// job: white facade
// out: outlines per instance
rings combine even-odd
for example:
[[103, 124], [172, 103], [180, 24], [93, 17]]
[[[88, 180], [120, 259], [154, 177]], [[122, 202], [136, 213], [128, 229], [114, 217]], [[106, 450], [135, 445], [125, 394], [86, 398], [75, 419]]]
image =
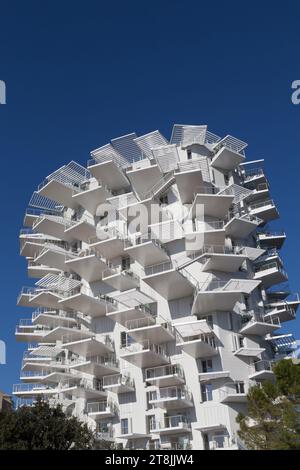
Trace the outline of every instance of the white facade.
[[[94, 151], [86, 169], [72, 161], [48, 176], [32, 196], [20, 236], [21, 255], [28, 259], [28, 276], [36, 279], [34, 285], [21, 291], [17, 304], [34, 309], [31, 318], [20, 321], [16, 331], [17, 340], [30, 343], [23, 359], [20, 384], [15, 384], [13, 392], [20, 404], [30, 402], [40, 395], [54, 403], [60, 402], [67, 413], [78, 416], [98, 432], [99, 436], [131, 448], [239, 449], [242, 445], [237, 436], [236, 413], [245, 410], [247, 390], [253, 385], [273, 376], [271, 362], [291, 352], [295, 345], [293, 335], [280, 335], [281, 323], [294, 319], [299, 302], [282, 284], [288, 280], [279, 252], [286, 234], [273, 232], [267, 223], [279, 217], [262, 167], [263, 161], [246, 162], [245, 143], [231, 136], [221, 138], [208, 131], [206, 126], [174, 125], [170, 142], [157, 131], [140, 137], [133, 134], [115, 139], [109, 144]], [[140, 215], [144, 215], [138, 226], [135, 217]]]

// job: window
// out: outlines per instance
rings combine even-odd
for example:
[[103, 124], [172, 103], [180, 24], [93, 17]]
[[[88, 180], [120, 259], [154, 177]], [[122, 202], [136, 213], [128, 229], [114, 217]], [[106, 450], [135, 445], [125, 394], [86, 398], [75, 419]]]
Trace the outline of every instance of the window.
[[130, 268], [130, 258], [128, 257], [124, 257], [123, 259], [122, 257], [121, 264], [122, 270], [125, 270]]
[[202, 319], [205, 319], [207, 322], [208, 325], [212, 330], [214, 326], [213, 321], [213, 316], [211, 315], [206, 315], [208, 316], [203, 316]]
[[192, 159], [192, 153], [190, 149], [188, 149], [187, 152], [187, 159], [190, 160]]
[[166, 194], [162, 196], [159, 199], [159, 203], [162, 205], [168, 205], [168, 195]]
[[201, 360], [202, 367], [202, 371], [203, 373], [210, 372], [213, 370], [212, 364], [212, 360], [203, 360], [202, 362]]
[[124, 434], [128, 434], [129, 430], [128, 422], [128, 418], [123, 418], [125, 419], [121, 419], [121, 432], [122, 436]]
[[148, 419], [149, 431], [150, 431], [154, 429], [156, 429], [156, 424], [155, 415], [150, 415], [149, 417], [148, 415]]
[[236, 393], [239, 394], [244, 394], [245, 392], [244, 382], [237, 382], [235, 383]]
[[223, 434], [213, 435], [214, 447], [217, 448], [224, 448], [225, 446], [225, 435]]
[[201, 397], [203, 402], [210, 401], [214, 400], [213, 399], [212, 392], [212, 384], [210, 383], [204, 383], [206, 384], [201, 384]]
[[232, 330], [233, 330], [233, 321], [232, 312], [229, 312], [229, 329]]
[[244, 296], [244, 301], [246, 309], [250, 309], [250, 307], [249, 296], [245, 295]]

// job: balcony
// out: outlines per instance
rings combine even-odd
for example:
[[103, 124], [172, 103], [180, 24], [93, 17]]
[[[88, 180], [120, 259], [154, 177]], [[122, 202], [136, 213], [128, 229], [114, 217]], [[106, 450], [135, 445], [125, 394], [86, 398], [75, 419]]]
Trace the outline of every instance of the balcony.
[[29, 303], [31, 302], [30, 301], [34, 292], [35, 292], [35, 288], [33, 287], [23, 287], [17, 298], [17, 305], [20, 306], [25, 307], [29, 307], [33, 305]]
[[95, 356], [91, 355], [84, 358], [80, 358], [71, 362], [70, 369], [81, 371], [87, 374], [90, 374], [96, 377], [103, 377], [107, 375], [110, 375], [119, 373], [119, 365], [114, 355], [110, 354], [103, 356]]
[[169, 260], [169, 256], [162, 244], [160, 244], [156, 239], [151, 239], [149, 234], [145, 235], [141, 235], [132, 239], [126, 240], [125, 245], [126, 245], [125, 252], [133, 259], [138, 262], [144, 267], [155, 264], [159, 264]]
[[245, 344], [243, 339], [242, 344], [232, 353], [236, 356], [244, 358], [251, 357], [260, 357], [261, 355], [265, 350], [265, 348], [257, 347], [250, 347]]
[[259, 360], [261, 361], [254, 362], [251, 368], [249, 376], [249, 379], [258, 380], [272, 380], [274, 376], [274, 374], [272, 368], [272, 363], [271, 361], [263, 360]]
[[21, 245], [20, 251], [20, 255], [25, 257], [32, 258], [33, 258], [38, 255], [39, 252], [43, 250], [44, 246], [44, 240], [41, 238], [37, 238], [37, 242], [25, 241], [24, 244], [21, 240], [20, 243], [20, 247]]
[[125, 235], [119, 231], [116, 227], [107, 227], [106, 231], [103, 229], [99, 237], [97, 236], [89, 239], [89, 246], [90, 248], [100, 252], [102, 256], [106, 259], [112, 259], [124, 255], [125, 251], [124, 250], [125, 246], [124, 245]]
[[148, 392], [148, 401], [149, 405], [166, 409], [181, 409], [190, 407], [194, 407], [192, 395], [185, 386], [171, 386], [170, 387], [160, 388], [154, 391]]
[[126, 326], [127, 322], [134, 320], [142, 319], [147, 320], [150, 324], [154, 324], [156, 320], [154, 315], [150, 308], [146, 305], [142, 305], [131, 306], [133, 307], [123, 305], [121, 309], [107, 314], [107, 317], [125, 326]]
[[65, 326], [56, 326], [54, 323], [54, 328], [50, 330], [49, 330], [45, 336], [45, 340], [49, 343], [54, 343], [68, 336], [70, 334], [75, 341], [76, 338], [81, 339], [86, 338], [90, 338], [94, 335], [91, 331], [87, 330], [81, 330], [79, 325], [78, 324]]
[[43, 214], [41, 214], [36, 220], [33, 226], [33, 230], [42, 234], [53, 237], [56, 239], [67, 241], [71, 241], [75, 238], [72, 235], [65, 232], [66, 227], [70, 224], [70, 220], [62, 216]]
[[166, 322], [157, 323], [153, 323], [153, 318], [142, 318], [130, 320], [126, 321], [126, 327], [131, 338], [132, 338], [137, 342], [142, 342], [147, 340], [151, 343], [161, 344], [162, 343], [166, 343], [175, 340], [175, 334], [174, 329], [170, 323]]
[[203, 187], [198, 187], [195, 193], [193, 203], [191, 207], [191, 216], [192, 218], [196, 217], [197, 213], [197, 208], [204, 206], [203, 211], [205, 217], [213, 217], [219, 219], [223, 219], [226, 215], [234, 200], [234, 195], [230, 195], [221, 193], [217, 187], [211, 186], [201, 186]]
[[44, 325], [48, 327], [65, 326], [76, 325], [78, 320], [76, 318], [74, 314], [60, 310], [51, 309], [45, 308], [40, 308], [33, 312], [32, 317], [32, 325]]
[[232, 171], [242, 163], [245, 161], [244, 148], [248, 145], [240, 140], [228, 135], [220, 141], [214, 145], [214, 156], [211, 162], [211, 166], [218, 169], [226, 171]]
[[88, 403], [86, 409], [88, 416], [96, 420], [108, 418], [115, 416], [117, 410], [113, 403], [111, 403], [107, 401], [102, 401], [98, 402]]
[[62, 297], [63, 296], [57, 293], [57, 289], [37, 288], [35, 288], [31, 290], [30, 295], [29, 302], [28, 306], [34, 306], [50, 308], [57, 309], [59, 308], [59, 301], [60, 301]]
[[13, 384], [13, 395], [20, 397], [29, 397], [46, 396], [53, 395], [64, 392], [70, 391], [74, 388], [74, 384], [64, 384], [60, 385], [54, 384], [53, 385], [38, 383], [24, 383], [20, 384]]
[[255, 314], [251, 317], [246, 317], [247, 323], [241, 328], [240, 333], [244, 335], [250, 335], [265, 336], [266, 334], [270, 334], [275, 331], [281, 328], [281, 325], [278, 317], [274, 316], [272, 317], [267, 317], [259, 314]]
[[66, 262], [70, 259], [76, 258], [76, 254], [62, 247], [55, 244], [46, 243], [43, 247], [43, 249], [38, 252], [34, 259], [35, 262], [58, 269], [65, 272], [69, 272], [70, 271]]
[[199, 184], [203, 183], [203, 179], [202, 172], [206, 165], [207, 167], [206, 158], [201, 159], [196, 159], [188, 160], [184, 162], [179, 162], [177, 168], [174, 173], [175, 178], [180, 197], [182, 204], [190, 204], [193, 202], [196, 191]]
[[144, 273], [142, 280], [167, 300], [171, 300], [191, 296], [194, 290], [194, 286], [189, 279], [185, 276], [175, 267], [173, 262], [170, 259], [170, 261], [147, 267], [144, 269]]
[[244, 239], [248, 237], [254, 230], [256, 230], [259, 225], [263, 223], [263, 219], [252, 214], [253, 213], [245, 214], [233, 213], [229, 213], [228, 217], [226, 218], [224, 228], [225, 228], [226, 236], [239, 239]]
[[270, 197], [270, 193], [268, 183], [264, 182], [265, 183], [260, 183], [256, 185], [254, 189], [252, 189], [252, 193], [248, 196], [247, 200], [252, 202], [253, 204], [255, 201], [259, 201], [258, 202], [262, 199], [267, 199]]
[[199, 320], [195, 321], [174, 324], [177, 334], [177, 346], [183, 351], [187, 354], [195, 358], [204, 357], [210, 357], [216, 355], [218, 352], [215, 341], [215, 336], [209, 325], [208, 325], [206, 320]]
[[202, 272], [216, 271], [225, 272], [234, 272], [238, 271], [240, 267], [247, 257], [244, 251], [243, 247], [233, 246], [235, 247], [227, 247], [223, 245], [204, 245], [199, 252], [202, 262], [204, 262]]
[[216, 431], [225, 431], [228, 425], [228, 419], [229, 417], [228, 412], [225, 406], [220, 404], [217, 405], [210, 402], [207, 402], [201, 405], [200, 412], [200, 421], [194, 424], [192, 428], [205, 433]]
[[114, 266], [110, 263], [108, 269], [103, 271], [102, 280], [107, 284], [114, 288], [115, 290], [124, 291], [138, 287], [139, 283], [139, 277], [130, 269], [123, 269], [123, 266]]
[[222, 281], [213, 279], [204, 282], [203, 284], [199, 285], [195, 292], [193, 305], [191, 314], [195, 314], [199, 313], [203, 314], [218, 311], [232, 311], [236, 302], [240, 300], [242, 293], [249, 294], [261, 283], [257, 281], [245, 279], [232, 279], [228, 281]]
[[284, 231], [265, 231], [263, 232], [259, 232], [257, 235], [257, 239], [262, 249], [263, 248], [272, 248], [281, 249], [286, 238], [286, 235]]
[[253, 168], [246, 170], [243, 172], [244, 182], [244, 186], [248, 186], [253, 187], [253, 184], [257, 184], [266, 183], [266, 179], [263, 168]]
[[221, 403], [246, 403], [247, 401], [247, 396], [246, 387], [244, 383], [245, 382], [230, 382], [224, 386], [219, 389], [219, 399]]
[[264, 287], [267, 288], [275, 284], [280, 284], [278, 283], [284, 282], [288, 280], [288, 276], [286, 272], [282, 267], [280, 261], [274, 261], [272, 262], [268, 262], [255, 267], [255, 271], [254, 278], [255, 279], [261, 280]]
[[122, 156], [110, 143], [104, 146], [91, 152], [92, 159], [88, 161], [87, 165], [90, 172], [100, 183], [105, 185], [112, 190], [119, 190], [129, 186], [129, 182], [123, 170], [130, 164]]
[[225, 245], [225, 236], [224, 221], [208, 221], [210, 222], [196, 220], [195, 218], [194, 222], [190, 221], [185, 227], [185, 246], [186, 252], [195, 251], [199, 246], [206, 245]]
[[257, 216], [262, 219], [263, 219], [264, 223], [268, 222], [275, 219], [279, 218], [279, 214], [274, 202], [274, 201], [269, 199], [252, 204], [249, 205], [250, 214], [253, 215]]
[[37, 325], [37, 326], [33, 325], [31, 319], [21, 319], [18, 324], [16, 328], [15, 335], [17, 342], [41, 342], [49, 331], [49, 327], [41, 326]]
[[[266, 308], [265, 311], [265, 315], [264, 317], [266, 321], [272, 322], [277, 319], [280, 323], [296, 319], [296, 309], [290, 306], [289, 303], [281, 302], [283, 303], [279, 303], [276, 307], [270, 308]], [[298, 304], [296, 307], [297, 308]]]
[[78, 255], [78, 256], [66, 261], [66, 265], [68, 269], [76, 273], [81, 277], [89, 282], [93, 282], [102, 279], [102, 274], [107, 268], [107, 264], [105, 260], [100, 253], [94, 250], [81, 250]]
[[157, 164], [152, 164], [153, 160], [152, 161], [145, 157], [143, 160], [134, 163], [134, 167], [127, 168], [126, 174], [133, 187], [134, 187], [137, 194], [142, 198], [144, 194], [148, 192], [162, 177], [162, 174]]
[[154, 422], [150, 424], [150, 432], [154, 434], [166, 435], [187, 433], [191, 433], [191, 427], [190, 423], [187, 418], [183, 415], [176, 415], [172, 416], [167, 416], [161, 421]]
[[103, 388], [104, 390], [109, 391], [116, 393], [123, 393], [132, 392], [135, 390], [135, 386], [134, 381], [129, 375], [118, 374], [114, 374], [114, 375], [105, 376], [103, 379]]
[[106, 392], [103, 388], [102, 381], [98, 380], [93, 380], [83, 379], [77, 378], [81, 381], [74, 384], [74, 388], [72, 391], [72, 396], [78, 398], [82, 398], [86, 400], [92, 399], [103, 398], [107, 396]]
[[65, 235], [69, 238], [83, 241], [88, 243], [91, 238], [96, 236], [96, 227], [93, 218], [88, 218], [90, 219], [79, 217], [81, 216], [77, 216], [67, 223], [65, 231]]
[[63, 348], [68, 350], [74, 353], [84, 357], [89, 356], [103, 356], [109, 354], [113, 352], [113, 344], [111, 338], [108, 336], [97, 337], [90, 332], [83, 332], [79, 329], [78, 333], [69, 333], [61, 336]]
[[120, 352], [120, 358], [121, 358], [131, 363], [140, 368], [147, 368], [169, 363], [169, 357], [167, 353], [167, 349], [165, 345], [153, 344], [147, 340], [140, 343], [135, 343], [127, 344], [121, 347]]
[[58, 274], [62, 271], [56, 268], [50, 267], [47, 265], [42, 265], [37, 263], [33, 260], [28, 260], [28, 268], [27, 266], [28, 277], [40, 279], [41, 278], [48, 274]]
[[76, 192], [72, 197], [75, 202], [89, 212], [93, 217], [96, 213], [97, 209], [99, 205], [105, 203], [107, 198], [111, 197], [111, 192], [106, 185], [97, 184], [91, 185], [92, 184], [87, 184], [83, 185], [79, 188], [79, 192]]
[[159, 387], [166, 387], [174, 385], [179, 385], [185, 383], [184, 373], [182, 367], [178, 364], [169, 364], [171, 365], [160, 366], [152, 368], [147, 368], [145, 371], [145, 382], [149, 385], [155, 385]]
[[116, 304], [113, 299], [105, 295], [100, 295], [96, 297], [87, 292], [84, 288], [79, 289], [68, 292], [66, 297], [60, 300], [59, 305], [65, 309], [70, 309], [78, 311], [91, 317], [98, 317], [105, 316], [109, 312], [111, 312], [116, 309]]
[[212, 370], [205, 372], [201, 372], [198, 374], [199, 380], [200, 383], [205, 382], [209, 382], [213, 380], [218, 380], [230, 377], [230, 371], [225, 371], [221, 370], [219, 371]]

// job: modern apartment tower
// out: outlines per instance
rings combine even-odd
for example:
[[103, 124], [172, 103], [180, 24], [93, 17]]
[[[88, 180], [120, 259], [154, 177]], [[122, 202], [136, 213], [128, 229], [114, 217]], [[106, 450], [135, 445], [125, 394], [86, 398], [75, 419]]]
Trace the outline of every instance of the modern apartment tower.
[[86, 168], [72, 161], [49, 175], [33, 193], [20, 235], [21, 254], [28, 261], [28, 276], [35, 279], [30, 287], [23, 288], [18, 299], [18, 305], [33, 309], [31, 317], [20, 321], [16, 330], [16, 340], [29, 342], [23, 358], [20, 384], [14, 385], [13, 393], [19, 405], [30, 403], [40, 396], [52, 403], [61, 403], [66, 413], [78, 416], [96, 430], [98, 437], [134, 449], [238, 449], [244, 447], [237, 435], [236, 414], [246, 410], [246, 395], [250, 387], [273, 377], [272, 362], [291, 353], [295, 345], [294, 336], [280, 333], [282, 323], [294, 319], [299, 302], [298, 296], [290, 293], [286, 283], [287, 277], [279, 251], [287, 237], [284, 232], [271, 231], [270, 223], [279, 217], [263, 167], [263, 160], [246, 161], [245, 153], [246, 143], [230, 135], [222, 138], [208, 131], [206, 125], [175, 125], [169, 142], [158, 130], [139, 137], [134, 133], [116, 139], [92, 152]]

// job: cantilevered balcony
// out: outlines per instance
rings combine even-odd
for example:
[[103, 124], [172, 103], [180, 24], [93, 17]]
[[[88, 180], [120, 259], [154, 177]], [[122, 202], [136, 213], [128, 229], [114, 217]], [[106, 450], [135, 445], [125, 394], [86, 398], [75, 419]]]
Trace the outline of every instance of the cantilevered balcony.
[[125, 247], [124, 245], [125, 235], [115, 227], [111, 226], [106, 229], [101, 231], [101, 236], [99, 237], [97, 236], [89, 239], [89, 245], [91, 249], [94, 249], [102, 254], [104, 258], [108, 259], [112, 259], [122, 255], [126, 252], [124, 252]]
[[224, 225], [226, 236], [239, 239], [244, 239], [248, 237], [259, 225], [263, 223], [263, 218], [258, 217], [250, 212], [250, 213], [241, 214], [232, 212], [233, 213], [229, 213], [225, 220]]
[[234, 199], [234, 195], [230, 195], [221, 193], [218, 188], [211, 185], [207, 186], [198, 187], [195, 192], [194, 197], [193, 203], [191, 207], [191, 217], [194, 218], [197, 214], [197, 207], [204, 206], [203, 211], [205, 217], [207, 216], [222, 219], [226, 216], [230, 207], [232, 204]]
[[84, 358], [79, 358], [72, 361], [69, 367], [75, 370], [81, 371], [87, 374], [90, 374], [96, 377], [103, 377], [105, 376], [119, 373], [119, 366], [118, 362], [113, 354], [109, 354], [107, 355], [90, 355]]
[[140, 368], [151, 367], [169, 363], [169, 358], [166, 346], [163, 344], [153, 344], [146, 340], [140, 343], [131, 343], [129, 342], [121, 347], [120, 352], [120, 358], [121, 358], [131, 363]]
[[109, 264], [107, 269], [103, 271], [102, 278], [103, 281], [115, 289], [121, 291], [126, 291], [133, 288], [138, 287], [139, 283], [139, 277], [130, 269], [124, 269], [121, 265], [115, 266]]
[[272, 248], [281, 249], [284, 242], [286, 238], [286, 235], [284, 231], [272, 231], [264, 230], [266, 231], [262, 231], [257, 234], [257, 239], [261, 248]]
[[264, 315], [259, 314], [255, 314], [246, 319], [248, 320], [242, 328], [241, 327], [240, 333], [244, 335], [250, 335], [265, 336], [266, 334], [270, 334], [275, 331], [281, 328], [279, 317], [274, 315], [268, 317]]
[[79, 217], [67, 222], [65, 230], [65, 235], [69, 239], [80, 240], [88, 243], [91, 238], [96, 236], [96, 227], [92, 218], [85, 218]]
[[36, 220], [33, 225], [33, 230], [40, 233], [62, 240], [66, 241], [70, 241], [74, 240], [73, 234], [65, 231], [67, 226], [71, 224], [71, 220], [65, 217], [56, 215], [41, 214]]
[[267, 199], [270, 197], [270, 193], [268, 184], [265, 181], [264, 183], [260, 183], [255, 186], [252, 190], [252, 192], [247, 198], [247, 202], [252, 204], [253, 203], [258, 202], [263, 199]]
[[170, 386], [168, 387], [160, 388], [156, 390], [148, 392], [148, 401], [149, 405], [156, 407], [160, 407], [166, 409], [181, 409], [190, 407], [194, 407], [192, 395], [188, 389], [184, 386]]
[[192, 314], [202, 313], [203, 314], [216, 311], [232, 311], [236, 302], [240, 300], [242, 294], [249, 294], [259, 285], [261, 281], [244, 279], [231, 279], [228, 281], [222, 281], [215, 279], [210, 279], [199, 285], [195, 291], [192, 309]]
[[142, 235], [129, 239], [125, 241], [125, 252], [133, 259], [138, 262], [144, 267], [155, 264], [158, 264], [169, 260], [169, 256], [166, 250], [162, 244], [157, 240], [153, 238], [148, 234]]
[[253, 187], [253, 185], [255, 185], [268, 182], [267, 181], [264, 172], [263, 168], [259, 167], [255, 168], [245, 169], [243, 172], [244, 186], [247, 187]]
[[127, 176], [139, 197], [142, 198], [144, 194], [148, 191], [162, 178], [162, 174], [160, 169], [158, 165], [152, 159], [152, 161], [147, 158], [145, 158], [136, 163], [135, 161], [134, 167], [129, 167], [126, 172]]
[[272, 369], [272, 362], [267, 360], [261, 360], [255, 362], [250, 366], [250, 370], [249, 379], [254, 380], [270, 380], [274, 377], [274, 373]]
[[178, 166], [174, 173], [175, 178], [180, 197], [182, 204], [190, 204], [194, 201], [194, 196], [199, 186], [199, 184], [203, 184], [203, 180], [202, 171], [206, 163], [206, 159], [193, 159], [178, 163]]
[[98, 184], [94, 184], [88, 183], [90, 184], [85, 184], [81, 185], [78, 189], [73, 195], [73, 200], [79, 205], [89, 212], [93, 217], [96, 213], [98, 206], [106, 202], [106, 199], [112, 196], [112, 194], [108, 187], [99, 183]]
[[233, 353], [235, 356], [243, 358], [254, 358], [258, 357], [260, 358], [262, 353], [266, 350], [264, 348], [257, 346], [248, 345], [248, 341], [245, 341], [245, 340], [241, 335], [238, 340], [239, 344], [235, 347], [237, 348]]
[[74, 388], [74, 384], [63, 384], [59, 385], [55, 384], [51, 385], [52, 384], [34, 383], [23, 383], [19, 384], [13, 384], [13, 395], [20, 397], [31, 397], [44, 396], [55, 395], [59, 393], [70, 391]]
[[265, 316], [264, 316], [266, 321], [273, 321], [277, 319], [280, 323], [287, 321], [294, 320], [296, 317], [296, 310], [298, 305], [297, 304], [294, 308], [289, 304], [293, 302], [279, 302], [276, 306], [267, 308], [265, 310]]
[[65, 326], [76, 325], [78, 321], [75, 314], [61, 310], [58, 310], [46, 308], [39, 308], [32, 313], [32, 325], [44, 325], [48, 327], [61, 326]]
[[129, 166], [129, 162], [110, 144], [104, 146], [92, 151], [91, 154], [92, 159], [88, 161], [87, 165], [90, 172], [100, 183], [105, 185], [112, 190], [119, 190], [129, 186], [129, 182], [124, 172], [125, 168]]
[[250, 214], [253, 215], [257, 216], [262, 219], [265, 223], [275, 219], [279, 218], [279, 214], [277, 209], [273, 200], [269, 199], [267, 199], [262, 201], [254, 203], [249, 205]]
[[247, 394], [248, 388], [244, 382], [230, 382], [222, 386], [219, 390], [219, 401], [222, 403], [246, 403], [247, 401]]
[[234, 272], [238, 271], [240, 267], [247, 257], [244, 251], [243, 247], [233, 246], [235, 247], [227, 247], [223, 245], [204, 245], [199, 251], [200, 259], [203, 263], [202, 272], [212, 271], [229, 272]]
[[129, 375], [123, 374], [112, 374], [114, 375], [105, 376], [103, 379], [103, 389], [107, 391], [110, 391], [116, 393], [122, 393], [133, 392], [135, 389], [135, 385], [134, 381]]
[[187, 252], [194, 251], [203, 245], [224, 245], [225, 241], [225, 235], [224, 222], [220, 220], [211, 221], [207, 222], [195, 219], [194, 221], [190, 221], [185, 227], [185, 248]]
[[287, 281], [288, 277], [287, 273], [282, 267], [280, 261], [273, 261], [271, 262], [267, 262], [255, 267], [255, 271], [254, 278], [255, 279], [261, 280], [264, 287], [267, 288], [275, 284], [279, 284], [279, 283]]
[[212, 167], [227, 171], [232, 171], [239, 165], [245, 161], [244, 149], [247, 145], [246, 143], [234, 137], [228, 135], [214, 145], [214, 157], [212, 158], [211, 165]]
[[79, 330], [77, 333], [69, 332], [61, 336], [63, 348], [68, 350], [74, 353], [84, 357], [89, 356], [104, 356], [112, 353], [114, 349], [113, 344], [111, 338], [107, 335], [97, 336], [89, 331], [85, 331]]
[[18, 297], [17, 305], [22, 306], [26, 306], [33, 307], [31, 306], [45, 307], [57, 309], [58, 308], [58, 303], [62, 297], [57, 293], [56, 289], [39, 288], [29, 287], [30, 288], [24, 287]]
[[149, 322], [149, 324], [155, 324], [156, 318], [151, 309], [146, 305], [138, 305], [130, 307], [131, 306], [121, 305], [117, 310], [110, 313], [107, 313], [107, 317], [125, 326], [126, 326], [127, 322], [140, 319]]
[[191, 433], [191, 425], [186, 416], [182, 415], [175, 415], [173, 416], [166, 416], [161, 420], [155, 420], [152, 422], [150, 422], [150, 432], [154, 434], [167, 435], [176, 434]]
[[161, 321], [153, 322], [153, 317], [148, 317], [144, 318], [134, 319], [126, 321], [126, 326], [128, 330], [128, 333], [135, 341], [140, 342], [148, 340], [152, 343], [160, 344], [162, 343], [166, 343], [175, 339], [175, 333], [174, 329], [170, 323]]
[[184, 372], [182, 368], [179, 364], [172, 364], [168, 365], [160, 366], [152, 368], [147, 368], [145, 371], [145, 382], [149, 385], [155, 385], [159, 387], [166, 387], [175, 385], [179, 385], [185, 383]]
[[89, 282], [93, 282], [101, 279], [104, 271], [107, 270], [107, 265], [106, 261], [99, 252], [95, 250], [89, 249], [87, 250], [81, 250], [78, 254], [78, 256], [72, 259], [66, 260], [65, 264], [69, 270], [75, 272], [84, 279]]
[[144, 274], [142, 280], [159, 293], [163, 297], [168, 300], [186, 297], [192, 295], [194, 289], [194, 285], [191, 280], [175, 267], [173, 262], [170, 259], [170, 261], [146, 267], [144, 270]]
[[59, 301], [59, 307], [65, 309], [70, 309], [81, 312], [92, 317], [96, 317], [105, 316], [107, 312], [111, 312], [116, 309], [116, 305], [113, 299], [105, 295], [94, 296], [88, 291], [83, 288], [79, 289], [76, 289], [65, 294], [64, 298]]
[[207, 402], [202, 404], [200, 412], [200, 421], [193, 424], [193, 429], [199, 430], [203, 433], [213, 432], [223, 434], [226, 429], [228, 425], [228, 412], [227, 407], [221, 404], [217, 404], [214, 402]]
[[24, 342], [42, 342], [46, 334], [50, 332], [49, 327], [38, 325], [33, 325], [31, 319], [21, 319], [18, 324], [16, 328], [15, 335], [17, 341]]
[[210, 371], [203, 372], [203, 371], [198, 374], [200, 383], [206, 382], [210, 382], [214, 380], [218, 380], [230, 377], [230, 371], [218, 370], [208, 370]]
[[56, 268], [50, 267], [47, 265], [42, 265], [33, 260], [28, 259], [28, 264], [27, 268], [28, 276], [28, 277], [33, 278], [39, 279], [43, 277], [48, 274], [57, 274], [61, 273], [61, 270]]
[[87, 403], [86, 407], [86, 411], [89, 417], [93, 418], [95, 420], [99, 420], [107, 418], [111, 418], [116, 415], [117, 410], [116, 405], [106, 400], [105, 401], [93, 402]]
[[81, 379], [80, 378], [74, 383], [74, 387], [72, 390], [72, 396], [78, 398], [82, 398], [86, 400], [103, 398], [107, 396], [106, 392], [103, 388], [103, 384], [101, 380], [93, 379], [95, 380]]
[[187, 354], [195, 358], [204, 357], [210, 357], [215, 355], [219, 352], [216, 347], [216, 337], [206, 320], [192, 321], [174, 324], [177, 335], [177, 346]]
[[71, 337], [75, 341], [81, 339], [87, 339], [93, 337], [94, 333], [87, 329], [85, 330], [79, 328], [81, 327], [77, 324], [72, 324], [65, 326], [60, 326], [54, 325], [54, 328], [49, 331], [48, 332], [45, 337], [45, 341], [49, 343], [54, 343], [60, 340], [67, 342], [65, 338]]

